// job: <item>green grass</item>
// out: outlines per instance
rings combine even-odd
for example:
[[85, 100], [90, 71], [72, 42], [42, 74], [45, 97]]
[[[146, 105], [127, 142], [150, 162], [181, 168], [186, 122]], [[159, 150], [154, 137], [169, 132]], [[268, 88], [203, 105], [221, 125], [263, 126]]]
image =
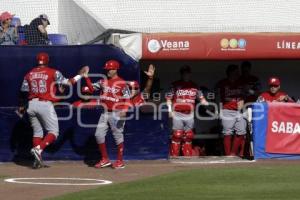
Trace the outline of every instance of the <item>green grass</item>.
[[300, 199], [300, 166], [294, 165], [289, 166], [253, 167], [211, 168], [177, 172], [170, 174], [146, 179], [127, 183], [115, 184], [81, 192], [74, 193], [55, 198], [52, 200], [116, 200], [120, 199], [125, 200], [146, 200], [150, 199], [167, 200], [184, 200], [191, 199], [212, 200], [216, 199], [229, 200], [267, 200]]

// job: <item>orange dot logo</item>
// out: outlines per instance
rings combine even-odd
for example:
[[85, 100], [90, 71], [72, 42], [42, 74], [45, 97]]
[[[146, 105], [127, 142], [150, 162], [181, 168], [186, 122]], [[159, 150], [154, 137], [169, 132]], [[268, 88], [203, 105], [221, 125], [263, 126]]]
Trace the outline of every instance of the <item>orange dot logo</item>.
[[225, 38], [221, 40], [220, 43], [221, 47], [224, 48], [228, 48], [229, 44], [229, 43], [228, 39]]

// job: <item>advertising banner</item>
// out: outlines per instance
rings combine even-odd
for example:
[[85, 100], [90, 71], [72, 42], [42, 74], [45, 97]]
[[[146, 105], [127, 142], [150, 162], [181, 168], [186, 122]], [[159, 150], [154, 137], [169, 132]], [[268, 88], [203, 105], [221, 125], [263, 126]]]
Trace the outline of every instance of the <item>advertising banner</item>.
[[151, 59], [158, 60], [162, 59], [177, 60], [219, 60], [242, 59], [294, 59], [300, 57], [300, 34], [290, 33], [282, 34], [284, 33], [168, 33], [162, 33], [160, 34], [143, 34], [142, 53], [142, 59]]

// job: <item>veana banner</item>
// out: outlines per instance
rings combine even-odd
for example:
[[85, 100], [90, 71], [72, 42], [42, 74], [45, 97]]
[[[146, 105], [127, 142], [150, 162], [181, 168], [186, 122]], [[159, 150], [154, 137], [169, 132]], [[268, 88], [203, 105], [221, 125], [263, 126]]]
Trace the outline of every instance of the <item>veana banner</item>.
[[294, 59], [300, 57], [300, 34], [292, 33], [214, 33], [162, 33], [160, 34], [143, 34], [142, 51], [142, 59], [168, 59], [185, 60], [189, 59], [196, 60], [219, 60], [242, 59]]
[[266, 152], [269, 153], [295, 154], [300, 154], [300, 105], [296, 104], [285, 104], [283, 107], [282, 103], [275, 103], [269, 104], [268, 123], [266, 139]]

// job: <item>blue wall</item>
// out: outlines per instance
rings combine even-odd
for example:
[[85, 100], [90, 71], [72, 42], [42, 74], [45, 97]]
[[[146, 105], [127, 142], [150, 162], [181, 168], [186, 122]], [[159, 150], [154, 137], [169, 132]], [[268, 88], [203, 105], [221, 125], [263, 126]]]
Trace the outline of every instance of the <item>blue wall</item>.
[[[161, 120], [152, 120], [152, 114], [141, 114], [140, 120], [130, 120], [126, 121], [125, 130], [125, 147], [124, 154], [126, 160], [140, 160], [163, 159], [168, 159], [169, 132], [168, 121], [168, 116], [165, 114]], [[60, 121], [60, 134], [58, 139], [53, 146], [49, 146], [43, 156], [48, 160], [83, 160], [87, 162], [91, 160], [96, 160], [100, 158], [94, 136], [95, 128], [83, 128], [77, 125], [77, 109], [74, 110], [72, 119], [65, 121]], [[32, 144], [32, 132], [27, 115], [21, 120], [15, 113], [15, 109], [11, 108], [0, 108], [0, 126], [1, 130], [0, 135], [0, 162], [11, 161], [15, 161], [27, 159], [32, 159], [30, 152]], [[102, 111], [101, 109], [88, 109], [82, 110], [81, 117], [86, 124], [97, 124]], [[112, 135], [108, 133], [107, 140], [109, 155], [113, 160], [116, 156], [116, 147]], [[67, 108], [56, 108], [59, 117], [65, 116], [71, 111]]]

